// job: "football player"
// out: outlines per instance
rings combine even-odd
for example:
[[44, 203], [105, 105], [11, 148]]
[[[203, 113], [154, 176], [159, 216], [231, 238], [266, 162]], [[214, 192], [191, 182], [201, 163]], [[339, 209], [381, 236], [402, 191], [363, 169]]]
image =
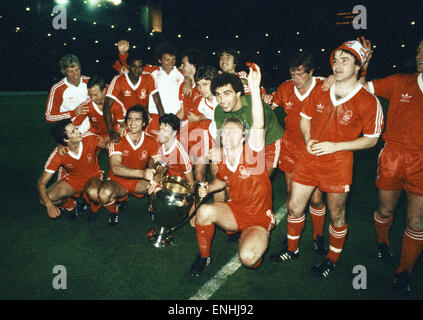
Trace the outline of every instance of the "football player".
[[[239, 259], [246, 268], [255, 268], [259, 266], [263, 255], [268, 245], [270, 230], [274, 227], [275, 221], [272, 210], [272, 198], [271, 184], [266, 170], [264, 156], [265, 144], [264, 115], [262, 102], [260, 94], [260, 68], [256, 65], [256, 71], [250, 70], [248, 85], [251, 89], [252, 119], [251, 125], [248, 135], [243, 121], [236, 117], [229, 117], [225, 119], [222, 128], [222, 136], [223, 158], [213, 156], [211, 160], [217, 163], [217, 173], [212, 182], [205, 187], [200, 187], [199, 196], [204, 198], [207, 194], [222, 190], [228, 186], [230, 200], [226, 202], [216, 202], [202, 205], [198, 210], [195, 223], [198, 245], [200, 254], [191, 266], [191, 273], [198, 276], [211, 261], [211, 245], [216, 225], [229, 232], [241, 232], [238, 248]], [[215, 87], [218, 101], [222, 103], [221, 97], [227, 89], [226, 85]], [[220, 155], [219, 151], [216, 155]]]
[[[423, 248], [423, 107], [423, 39], [417, 47], [416, 62], [417, 73], [411, 74], [395, 74], [385, 78], [371, 81], [367, 83], [370, 91], [376, 95], [389, 100], [386, 129], [382, 137], [385, 144], [379, 155], [376, 185], [379, 190], [379, 206], [374, 215], [374, 226], [377, 237], [377, 248], [378, 256], [383, 262], [392, 263], [392, 254], [390, 250], [389, 231], [393, 221], [394, 212], [403, 190], [405, 190], [407, 202], [406, 225], [402, 239], [401, 258], [394, 277], [394, 290], [399, 293], [405, 295], [411, 290], [411, 276], [414, 265]], [[371, 48], [370, 42], [366, 40], [367, 46]]]
[[[64, 119], [57, 122], [52, 128], [52, 134], [58, 144], [68, 147], [68, 151], [64, 156], [58, 153], [57, 148], [52, 152], [45, 165], [44, 170], [37, 184], [37, 188], [41, 199], [41, 203], [45, 206], [49, 217], [53, 219], [58, 217], [65, 212], [71, 219], [76, 219], [78, 212], [78, 208], [75, 201], [72, 197], [84, 192], [85, 198], [89, 200], [91, 208], [91, 213], [88, 219], [91, 221], [96, 219], [97, 213], [101, 207], [98, 197], [98, 191], [102, 181], [103, 171], [100, 170], [97, 157], [99, 148], [106, 148], [107, 146], [102, 139], [98, 136], [89, 132], [82, 135], [76, 126], [72, 123], [70, 119]], [[60, 180], [47, 189], [47, 185], [54, 174], [61, 167], [66, 171]]]
[[353, 156], [353, 151], [374, 147], [383, 128], [383, 112], [378, 99], [366, 90], [359, 82], [360, 73], [370, 52], [358, 41], [348, 41], [332, 52], [331, 57], [332, 70], [335, 76], [335, 85], [325, 92], [319, 84], [311, 93], [301, 112], [300, 128], [303, 136], [306, 148], [301, 152], [293, 172], [288, 209], [287, 227], [288, 247], [280, 253], [281, 259], [285, 261], [298, 258], [299, 254], [299, 241], [305, 222], [304, 210], [316, 187], [327, 193], [327, 203], [330, 214], [329, 237], [330, 242], [329, 251], [322, 263], [313, 267], [311, 271], [312, 275], [318, 277], [327, 277], [334, 268], [340, 257], [343, 248], [348, 226], [346, 219], [345, 202], [352, 182]]
[[138, 198], [142, 198], [147, 192], [155, 172], [151, 167], [156, 160], [158, 153], [158, 144], [154, 137], [143, 131], [148, 123], [148, 114], [144, 107], [136, 105], [129, 109], [125, 116], [126, 134], [122, 137], [118, 143], [111, 143], [109, 147], [109, 157], [110, 169], [107, 180], [102, 185], [99, 191], [99, 197], [101, 202], [109, 213], [109, 218], [108, 222], [109, 226], [114, 226], [118, 224], [119, 212], [123, 210], [130, 194]]

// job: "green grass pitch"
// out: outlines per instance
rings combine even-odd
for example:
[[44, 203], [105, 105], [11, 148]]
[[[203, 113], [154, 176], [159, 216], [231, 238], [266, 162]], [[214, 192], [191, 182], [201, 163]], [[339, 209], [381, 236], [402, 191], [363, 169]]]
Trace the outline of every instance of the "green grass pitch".
[[[236, 254], [237, 244], [226, 244], [226, 234], [217, 228], [212, 248], [213, 262], [199, 278], [193, 278], [188, 272], [197, 252], [195, 230], [188, 225], [175, 232], [175, 245], [165, 248], [155, 248], [146, 239], [145, 235], [151, 224], [151, 220], [145, 209], [146, 200], [130, 198], [127, 210], [121, 214], [118, 227], [110, 228], [107, 224], [106, 210], [101, 209], [99, 220], [89, 224], [84, 217], [72, 222], [63, 217], [54, 221], [49, 219], [44, 208], [40, 206], [36, 185], [46, 160], [55, 144], [49, 133], [49, 127], [44, 118], [46, 95], [34, 96], [0, 97], [0, 107], [3, 115], [1, 120], [2, 205], [0, 213], [0, 299], [5, 300], [42, 300], [95, 299], [188, 300]], [[269, 255], [278, 251], [286, 232], [286, 215], [271, 233], [270, 245], [262, 264], [257, 270], [248, 270], [241, 267], [211, 296], [212, 300], [371, 300], [410, 299], [418, 300], [423, 298], [423, 257], [417, 261], [412, 278], [412, 293], [405, 299], [393, 293], [391, 288], [394, 271], [399, 261], [402, 235], [405, 225], [405, 206], [403, 198], [396, 213], [390, 236], [394, 259], [394, 266], [386, 266], [376, 260], [376, 240], [373, 228], [373, 213], [377, 206], [377, 190], [374, 184], [380, 142], [375, 148], [355, 153], [354, 181], [347, 205], [348, 234], [340, 261], [327, 279], [315, 279], [310, 276], [311, 265], [321, 262], [321, 257], [316, 256], [312, 247], [311, 219], [307, 218], [306, 225], [300, 241], [300, 258], [280, 265], [270, 264]], [[275, 212], [286, 202], [282, 172], [277, 172], [272, 180]], [[52, 283], [56, 275], [53, 271], [55, 265], [64, 265], [67, 273], [67, 290], [55, 290]], [[354, 277], [358, 275], [352, 271], [358, 265], [364, 266], [366, 271], [366, 289], [355, 289], [353, 285]], [[107, 170], [107, 155], [103, 151], [100, 156], [101, 167]], [[324, 234], [328, 243], [327, 227]]]

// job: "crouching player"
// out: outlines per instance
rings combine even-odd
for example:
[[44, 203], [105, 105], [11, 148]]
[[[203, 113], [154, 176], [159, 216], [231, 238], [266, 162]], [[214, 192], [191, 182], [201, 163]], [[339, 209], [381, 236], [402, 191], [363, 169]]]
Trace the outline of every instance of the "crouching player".
[[[196, 275], [200, 274], [211, 261], [210, 254], [211, 244], [216, 225], [226, 231], [235, 232], [241, 232], [238, 250], [240, 261], [246, 268], [255, 268], [259, 266], [263, 254], [268, 247], [269, 233], [276, 223], [272, 210], [272, 198], [271, 184], [266, 169], [265, 161], [264, 114], [260, 91], [260, 84], [261, 76], [260, 69], [256, 65], [257, 71], [250, 70], [248, 83], [251, 90], [252, 106], [252, 125], [247, 138], [243, 123], [239, 118], [229, 117], [223, 122], [221, 134], [222, 138], [223, 156], [221, 161], [217, 163], [217, 173], [213, 181], [205, 187], [200, 187], [199, 196], [204, 198], [207, 194], [222, 190], [228, 185], [230, 200], [226, 202], [217, 202], [202, 205], [199, 209], [195, 223], [197, 238], [200, 254], [191, 267], [191, 274]], [[216, 157], [212, 157], [212, 161], [216, 161]], [[216, 156], [221, 154], [217, 151]]]
[[[84, 192], [84, 198], [90, 202], [91, 211], [88, 220], [93, 222], [97, 217], [97, 213], [101, 207], [98, 197], [98, 191], [102, 181], [103, 171], [100, 170], [97, 155], [100, 148], [106, 148], [99, 136], [91, 133], [82, 134], [68, 118], [55, 123], [51, 132], [57, 143], [68, 148], [68, 152], [64, 155], [60, 155], [56, 147], [45, 164], [44, 171], [37, 184], [37, 188], [41, 199], [41, 203], [45, 206], [49, 217], [53, 219], [65, 214], [73, 220], [78, 216], [78, 209], [75, 201], [72, 197]], [[47, 189], [47, 185], [54, 174], [61, 166], [65, 171], [60, 180]]]
[[118, 224], [118, 213], [124, 209], [120, 206], [125, 204], [130, 194], [138, 198], [142, 198], [147, 192], [154, 175], [154, 169], [148, 167], [151, 166], [150, 159], [155, 163], [158, 153], [158, 144], [152, 136], [143, 131], [148, 124], [148, 113], [140, 104], [129, 108], [125, 116], [125, 123], [127, 127], [126, 135], [121, 138], [120, 142], [116, 143], [111, 143], [109, 147], [109, 155], [110, 171], [108, 175], [108, 180], [103, 183], [99, 191], [99, 197], [101, 202], [109, 213], [108, 223], [110, 227]]

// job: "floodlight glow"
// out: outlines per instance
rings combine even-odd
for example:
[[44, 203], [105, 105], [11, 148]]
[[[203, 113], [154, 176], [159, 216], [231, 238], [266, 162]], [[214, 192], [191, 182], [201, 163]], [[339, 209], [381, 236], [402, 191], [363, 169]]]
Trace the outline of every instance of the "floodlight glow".
[[110, 1], [113, 5], [117, 5], [116, 6], [121, 4], [122, 1], [120, 0], [108, 0], [109, 3]]
[[88, 0], [88, 5], [91, 6], [96, 6], [98, 4], [99, 0]]
[[70, 1], [66, 0], [56, 0], [56, 3], [60, 5], [65, 5]]

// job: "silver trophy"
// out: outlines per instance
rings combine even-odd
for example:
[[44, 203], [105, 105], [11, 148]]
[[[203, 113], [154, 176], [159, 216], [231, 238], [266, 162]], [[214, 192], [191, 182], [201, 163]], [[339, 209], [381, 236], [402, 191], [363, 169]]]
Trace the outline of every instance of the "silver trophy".
[[[154, 193], [149, 196], [150, 202], [150, 211], [153, 223], [153, 227], [148, 231], [146, 237], [156, 247], [165, 247], [171, 245], [174, 241], [173, 231], [181, 227], [195, 215], [201, 200], [197, 195], [196, 191], [201, 182], [197, 183], [193, 188], [187, 181], [178, 176], [165, 176], [167, 169], [166, 163], [159, 161], [155, 164], [154, 168], [157, 173], [160, 165], [163, 168], [161, 174], [161, 186], [160, 190]], [[195, 209], [190, 217], [189, 212], [195, 202]]]

